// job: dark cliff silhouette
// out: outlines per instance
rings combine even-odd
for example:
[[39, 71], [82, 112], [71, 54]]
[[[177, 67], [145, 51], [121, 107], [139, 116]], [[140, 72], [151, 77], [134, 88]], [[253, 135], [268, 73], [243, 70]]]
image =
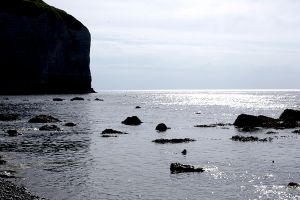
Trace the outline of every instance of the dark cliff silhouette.
[[80, 22], [70, 15], [63, 11], [53, 7], [40, 0], [1, 0], [0, 5], [0, 94], [28, 94], [51, 93], [88, 93], [93, 91], [91, 87], [90, 60], [90, 47], [91, 37], [87, 28]]

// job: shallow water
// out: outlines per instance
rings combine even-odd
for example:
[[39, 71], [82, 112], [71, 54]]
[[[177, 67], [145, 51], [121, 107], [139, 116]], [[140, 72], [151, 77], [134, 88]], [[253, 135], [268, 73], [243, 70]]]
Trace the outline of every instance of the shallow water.
[[[291, 133], [292, 129], [280, 130], [276, 135], [266, 135], [267, 130], [260, 130], [254, 133], [241, 133], [232, 126], [212, 128], [194, 128], [196, 124], [232, 123], [238, 115], [242, 113], [266, 115], [277, 118], [285, 108], [300, 109], [300, 91], [107, 91], [96, 94], [84, 95], [85, 101], [69, 101], [75, 95], [13, 96], [0, 96], [0, 110], [4, 113], [10, 112], [21, 114], [21, 120], [14, 122], [0, 122], [0, 149], [9, 163], [5, 168], [15, 169], [18, 177], [17, 181], [41, 196], [51, 199], [141, 199], [220, 199], [300, 199], [300, 189], [292, 189], [285, 186], [290, 182], [300, 182], [300, 135]], [[49, 114], [63, 121], [57, 124], [62, 128], [63, 132], [42, 132], [37, 129], [42, 125], [26, 123], [30, 118], [38, 114]], [[171, 162], [199, 165], [207, 170], [203, 173], [171, 174], [169, 168]], [[243, 143], [231, 141], [230, 137], [237, 134], [252, 135], [259, 137], [274, 137], [271, 143]], [[150, 141], [160, 138], [186, 138], [184, 137], [196, 138], [196, 142], [181, 144], [155, 144]], [[116, 138], [102, 138], [100, 133], [108, 127], [130, 133]], [[136, 115], [145, 123], [135, 127], [121, 124], [125, 117]], [[154, 130], [156, 125], [162, 121], [172, 128], [165, 133], [159, 133]], [[8, 137], [4, 131], [11, 128], [18, 128], [24, 135], [16, 137]], [[79, 125], [71, 128], [62, 126], [67, 122], [74, 122]], [[65, 98], [64, 102], [52, 102], [53, 97]], [[187, 155], [183, 156], [180, 152], [187, 148]], [[103, 102], [93, 100], [100, 97]], [[142, 109], [134, 109], [138, 104]]]

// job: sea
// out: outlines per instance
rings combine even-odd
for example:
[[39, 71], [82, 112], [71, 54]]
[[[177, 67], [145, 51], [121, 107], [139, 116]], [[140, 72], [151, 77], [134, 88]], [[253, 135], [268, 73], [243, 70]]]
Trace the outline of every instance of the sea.
[[[7, 170], [15, 173], [15, 182], [28, 188], [31, 192], [47, 199], [64, 200], [102, 199], [107, 200], [201, 200], [222, 199], [226, 200], [243, 199], [251, 200], [258, 199], [300, 199], [300, 188], [286, 187], [289, 182], [300, 182], [300, 134], [291, 133], [296, 129], [275, 130], [271, 129], [262, 129], [248, 133], [243, 132], [231, 125], [207, 128], [198, 128], [194, 125], [205, 125], [219, 123], [232, 124], [239, 114], [265, 115], [276, 118], [287, 108], [300, 109], [300, 90], [161, 90], [159, 91], [100, 91], [96, 94], [74, 95], [0, 96], [0, 113], [20, 113], [20, 120], [12, 122], [0, 122], [0, 153], [8, 163], [0, 167], [0, 171]], [[42, 124], [27, 123], [29, 119], [40, 114], [50, 115], [62, 121], [57, 124], [63, 131], [38, 131]], [[171, 174], [169, 165], [175, 162], [202, 167], [206, 170], [202, 173], [183, 173]], [[261, 138], [272, 137], [272, 142], [239, 142], [230, 140], [233, 135], [253, 136]], [[157, 144], [151, 141], [161, 138], [193, 138], [195, 142], [176, 144]], [[128, 126], [120, 123], [129, 116], [138, 116], [143, 123], [138, 126]], [[129, 133], [116, 137], [103, 138], [101, 132], [106, 129], [113, 129]], [[165, 132], [158, 132], [154, 129], [158, 123], [165, 123], [170, 129]], [[5, 131], [10, 129], [16, 129], [23, 134], [16, 137], [9, 137]], [[82, 97], [85, 101], [70, 101], [74, 96]], [[63, 126], [68, 122], [73, 122], [78, 125], [74, 127]], [[52, 98], [61, 98], [66, 100], [59, 102], [53, 101]], [[186, 155], [180, 154], [184, 149], [188, 150]], [[98, 98], [104, 101], [94, 101]], [[276, 133], [266, 134], [271, 131]]]

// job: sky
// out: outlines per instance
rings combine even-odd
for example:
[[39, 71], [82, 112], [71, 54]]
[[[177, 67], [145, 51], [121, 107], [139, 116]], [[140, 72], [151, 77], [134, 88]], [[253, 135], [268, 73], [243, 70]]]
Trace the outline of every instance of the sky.
[[97, 90], [125, 90], [162, 89], [300, 89], [300, 0], [294, 0], [139, 0], [45, 0], [48, 4], [64, 10], [75, 17], [88, 27], [92, 35], [91, 59], [92, 85]]

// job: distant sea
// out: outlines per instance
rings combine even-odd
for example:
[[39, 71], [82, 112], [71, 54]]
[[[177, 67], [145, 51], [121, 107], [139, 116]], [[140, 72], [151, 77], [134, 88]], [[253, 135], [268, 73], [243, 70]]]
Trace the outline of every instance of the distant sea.
[[[277, 118], [287, 108], [300, 109], [300, 90], [185, 90], [171, 91], [101, 91], [97, 94], [75, 95], [0, 96], [0, 113], [19, 113], [22, 119], [14, 122], [0, 122], [0, 153], [8, 161], [8, 165], [0, 166], [1, 170], [15, 170], [17, 178], [16, 182], [24, 185], [32, 192], [49, 199], [79, 200], [86, 199], [128, 200], [134, 199], [153, 200], [164, 199], [162, 200], [245, 199], [300, 199], [300, 190], [286, 187], [289, 182], [300, 182], [300, 134], [291, 133], [294, 129], [277, 130], [261, 129], [252, 133], [244, 133], [231, 126], [208, 128], [196, 128], [195, 125], [222, 123], [233, 123], [237, 116], [243, 113], [268, 116]], [[37, 130], [42, 124], [31, 124], [27, 121], [34, 116], [45, 113], [63, 121], [56, 124], [64, 130], [58, 132], [44, 132]], [[170, 165], [173, 161], [203, 167], [206, 171], [202, 173], [190, 173], [170, 174]], [[233, 135], [255, 136], [260, 138], [273, 137], [273, 142], [255, 142], [243, 143], [230, 140]], [[151, 141], [159, 138], [193, 138], [195, 142], [180, 144], [156, 144]], [[118, 137], [107, 138], [101, 137], [101, 131], [110, 128], [129, 133]], [[144, 122], [139, 126], [127, 126], [120, 123], [128, 116], [137, 116]], [[160, 121], [172, 128], [163, 133], [156, 132], [155, 127]], [[9, 129], [17, 129], [23, 134], [16, 137], [9, 137], [5, 131]], [[74, 127], [64, 127], [65, 122], [73, 122], [78, 125]], [[69, 101], [76, 96], [84, 97], [85, 101]], [[62, 102], [51, 101], [54, 97], [64, 98]], [[180, 154], [183, 149], [187, 149], [187, 155]], [[277, 132], [271, 135], [265, 134], [269, 131]], [[105, 101], [95, 101], [96, 97]]]

